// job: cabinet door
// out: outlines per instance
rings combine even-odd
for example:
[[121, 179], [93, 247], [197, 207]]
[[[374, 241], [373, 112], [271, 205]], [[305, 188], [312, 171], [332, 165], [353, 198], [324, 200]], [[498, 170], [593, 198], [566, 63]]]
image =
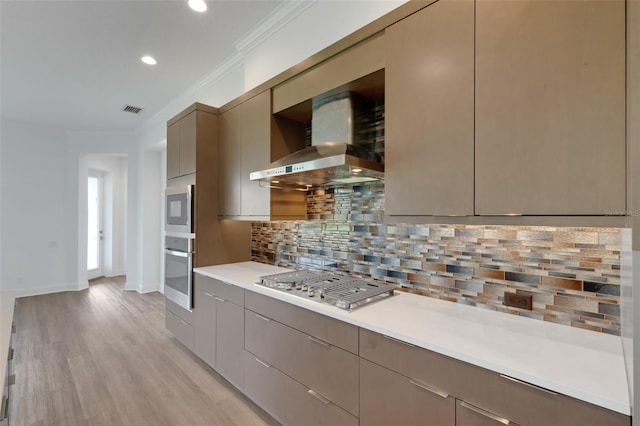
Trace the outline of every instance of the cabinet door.
[[180, 176], [180, 150], [179, 146], [180, 140], [180, 122], [176, 122], [167, 128], [167, 150], [166, 154], [167, 168], [167, 179], [171, 179]]
[[194, 351], [200, 358], [213, 368], [216, 366], [216, 301], [215, 296], [211, 290], [204, 284], [207, 279], [195, 273], [194, 306], [194, 330], [195, 334]]
[[197, 122], [198, 112], [194, 111], [180, 120], [180, 152], [179, 159], [180, 175], [185, 175], [195, 173], [196, 169], [196, 144]]
[[244, 309], [230, 302], [218, 297], [217, 300], [217, 318], [216, 322], [217, 326], [216, 365], [216, 370], [231, 383], [239, 389], [243, 389], [244, 383], [244, 363], [243, 359], [244, 345]]
[[270, 216], [270, 189], [261, 187], [258, 182], [249, 180], [249, 173], [263, 168], [270, 163], [270, 134], [271, 98], [270, 91], [268, 90], [238, 106], [242, 121], [241, 170], [241, 214], [248, 216]]
[[583, 215], [605, 215], [608, 210], [625, 210], [625, 2], [621, 0], [601, 1], [523, 1], [477, 0], [476, 24], [476, 214]]
[[274, 88], [273, 95], [273, 112], [276, 113], [295, 105], [299, 104], [319, 95], [372, 73], [385, 67], [384, 33], [380, 32], [357, 44], [335, 55], [315, 66], [295, 76]]
[[222, 216], [235, 216], [240, 215], [241, 177], [241, 169], [239, 166], [241, 162], [241, 133], [240, 129], [242, 124], [239, 112], [237, 107], [224, 112], [219, 119], [219, 149], [218, 172], [219, 185], [218, 194], [218, 214]]
[[360, 359], [360, 426], [369, 426], [378, 425], [383, 426], [395, 424], [408, 426], [415, 425], [435, 425], [444, 426], [456, 424], [455, 398], [437, 390], [430, 389], [427, 384], [413, 380], [363, 359]]
[[385, 175], [386, 197], [385, 210], [388, 215], [473, 215], [474, 113], [474, 0], [441, 0], [386, 29], [385, 110], [386, 154]]

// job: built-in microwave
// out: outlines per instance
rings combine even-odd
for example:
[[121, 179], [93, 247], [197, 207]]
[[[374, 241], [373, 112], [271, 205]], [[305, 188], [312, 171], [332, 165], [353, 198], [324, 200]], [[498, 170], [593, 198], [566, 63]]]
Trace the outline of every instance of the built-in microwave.
[[187, 185], [183, 186], [166, 188], [166, 214], [165, 231], [174, 233], [191, 234], [194, 232], [193, 213], [194, 191], [194, 185]]

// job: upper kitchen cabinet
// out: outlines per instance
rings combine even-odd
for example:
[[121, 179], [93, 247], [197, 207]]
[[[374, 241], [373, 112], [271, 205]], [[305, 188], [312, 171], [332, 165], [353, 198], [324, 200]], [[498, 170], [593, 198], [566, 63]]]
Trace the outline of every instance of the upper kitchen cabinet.
[[197, 102], [167, 122], [167, 180], [190, 174], [196, 173], [196, 152], [206, 149], [206, 145], [214, 144], [217, 137], [217, 109]]
[[625, 211], [625, 2], [621, 0], [597, 1], [527, 1], [476, 0], [476, 161], [475, 165], [476, 193], [475, 202], [476, 214], [573, 215], [604, 215], [613, 210]]
[[473, 215], [474, 115], [474, 0], [441, 0], [402, 20], [386, 29], [385, 110], [385, 209], [387, 215]]
[[271, 93], [269, 89], [254, 97], [224, 112], [220, 117], [220, 155], [219, 180], [220, 184], [219, 199], [219, 215], [238, 218], [256, 219], [261, 218], [268, 220], [272, 215], [271, 200], [271, 189], [260, 186], [258, 182], [249, 180], [249, 175], [252, 171], [259, 170], [271, 162], [273, 139], [279, 137], [278, 132], [274, 132], [272, 137]]
[[[295, 106], [299, 107], [289, 111], [293, 113], [298, 109], [303, 108], [309, 112], [311, 111], [311, 99], [315, 96], [326, 93], [334, 89], [345, 90], [344, 86], [356, 81], [385, 67], [384, 32], [380, 32], [304, 71], [291, 78], [273, 89], [273, 112], [278, 113]], [[300, 117], [290, 116], [290, 118], [300, 119]], [[356, 88], [347, 87], [348, 91]]]

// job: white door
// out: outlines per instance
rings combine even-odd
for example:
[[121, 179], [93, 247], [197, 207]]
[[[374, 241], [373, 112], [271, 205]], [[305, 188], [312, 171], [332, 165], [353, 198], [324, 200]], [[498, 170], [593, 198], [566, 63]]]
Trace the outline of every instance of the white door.
[[102, 269], [102, 255], [103, 251], [102, 247], [103, 239], [103, 173], [95, 170], [90, 170], [87, 183], [88, 193], [88, 222], [87, 265], [87, 273], [88, 279], [91, 279], [103, 276]]

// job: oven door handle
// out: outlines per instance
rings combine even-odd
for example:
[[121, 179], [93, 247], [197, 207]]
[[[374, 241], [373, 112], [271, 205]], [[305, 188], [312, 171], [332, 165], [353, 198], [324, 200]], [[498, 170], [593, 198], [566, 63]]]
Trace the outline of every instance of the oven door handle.
[[175, 256], [187, 258], [191, 256], [192, 254], [193, 253], [165, 249], [165, 253], [168, 254]]

